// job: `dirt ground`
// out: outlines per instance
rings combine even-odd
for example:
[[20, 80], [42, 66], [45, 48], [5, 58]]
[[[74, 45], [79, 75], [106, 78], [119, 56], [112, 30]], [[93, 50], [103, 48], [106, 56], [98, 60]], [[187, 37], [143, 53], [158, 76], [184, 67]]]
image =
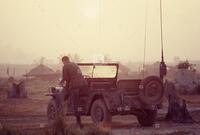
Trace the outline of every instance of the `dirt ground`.
[[[46, 113], [46, 108], [50, 97], [46, 97], [45, 94], [47, 93], [50, 86], [55, 86], [56, 82], [41, 81], [37, 80], [38, 81], [28, 81], [26, 87], [28, 91], [28, 99], [7, 99], [6, 95], [6, 91], [0, 91], [0, 124], [6, 125], [27, 131], [27, 132], [36, 133], [47, 124]], [[110, 132], [115, 135], [177, 135], [200, 135], [200, 123], [197, 121], [200, 121], [200, 95], [193, 96], [190, 95], [182, 97], [188, 101], [188, 106], [194, 119], [198, 122], [194, 124], [179, 124], [168, 122], [163, 121], [166, 111], [166, 109], [159, 110], [158, 119], [156, 123], [153, 127], [145, 128], [140, 126], [137, 121], [136, 117], [132, 116], [117, 116], [113, 117], [112, 128]], [[90, 117], [83, 117], [82, 119], [85, 126], [93, 125], [91, 120]], [[69, 117], [65, 119], [69, 125], [74, 124], [75, 122], [73, 117]]]

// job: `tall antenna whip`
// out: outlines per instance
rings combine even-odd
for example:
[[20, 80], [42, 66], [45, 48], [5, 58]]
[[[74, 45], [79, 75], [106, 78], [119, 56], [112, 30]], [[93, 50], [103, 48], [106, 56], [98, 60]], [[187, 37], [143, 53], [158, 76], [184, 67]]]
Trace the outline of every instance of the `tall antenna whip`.
[[145, 76], [145, 70], [146, 56], [146, 46], [147, 32], [147, 22], [148, 18], [147, 20], [148, 14], [148, 1], [146, 0], [145, 14], [145, 25], [144, 34], [145, 32], [144, 41], [144, 50], [143, 55], [144, 53], [143, 60], [143, 73], [142, 71], [143, 75], [143, 79]]
[[160, 26], [161, 34], [161, 50], [162, 62], [164, 62], [164, 52], [163, 49], [164, 51], [163, 40], [163, 20], [162, 13], [163, 15], [162, 10], [162, 0], [160, 0], [160, 22], [161, 28]]
[[162, 0], [160, 0], [160, 23], [161, 37], [161, 55], [160, 70], [160, 77], [162, 80], [162, 82], [164, 77], [167, 73], [167, 67], [164, 60], [164, 52], [163, 37], [163, 22], [162, 13], [163, 15], [162, 10]]

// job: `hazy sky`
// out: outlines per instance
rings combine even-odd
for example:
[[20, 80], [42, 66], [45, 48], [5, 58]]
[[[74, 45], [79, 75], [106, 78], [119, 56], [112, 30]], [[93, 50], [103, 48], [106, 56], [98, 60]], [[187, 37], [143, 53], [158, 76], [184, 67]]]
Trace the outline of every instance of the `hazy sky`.
[[[109, 55], [113, 59], [126, 61], [130, 60], [137, 61], [143, 61], [144, 35], [145, 13], [146, 2], [148, 3], [147, 42], [146, 59], [149, 61], [155, 61], [160, 59], [160, 33], [159, 10], [159, 0], [0, 0], [0, 63], [32, 63], [34, 59], [38, 59], [42, 56], [46, 57], [51, 60], [56, 61], [60, 54], [77, 53], [87, 61], [91, 61], [94, 55], [104, 54]], [[163, 20], [164, 42], [167, 61], [172, 61], [175, 55], [183, 59], [200, 59], [200, 14], [200, 0], [163, 0]]]

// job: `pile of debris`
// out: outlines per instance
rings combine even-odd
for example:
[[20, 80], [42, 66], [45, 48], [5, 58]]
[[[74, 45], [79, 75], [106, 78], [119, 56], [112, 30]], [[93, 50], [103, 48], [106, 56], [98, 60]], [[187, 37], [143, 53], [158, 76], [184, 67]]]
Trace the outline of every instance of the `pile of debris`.
[[27, 92], [25, 88], [25, 81], [23, 80], [19, 80], [21, 81], [14, 81], [9, 83], [11, 83], [10, 86], [11, 86], [9, 90], [8, 88], [8, 92], [7, 90], [8, 94], [7, 97], [10, 98], [27, 98]]
[[178, 92], [175, 87], [174, 83], [166, 81], [165, 85], [166, 97], [168, 100], [168, 112], [165, 117], [165, 120], [168, 121], [172, 121], [176, 123], [193, 123], [195, 122], [191, 116], [187, 108], [186, 102], [185, 100], [180, 98]]

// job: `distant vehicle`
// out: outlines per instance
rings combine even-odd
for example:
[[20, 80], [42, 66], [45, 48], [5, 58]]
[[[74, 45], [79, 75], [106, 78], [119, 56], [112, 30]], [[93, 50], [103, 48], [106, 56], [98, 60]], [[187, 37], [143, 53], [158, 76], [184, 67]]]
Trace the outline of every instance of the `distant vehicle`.
[[[98, 125], [104, 122], [110, 123], [113, 115], [135, 115], [142, 126], [152, 126], [155, 121], [157, 113], [157, 107], [162, 101], [164, 94], [163, 84], [161, 79], [156, 76], [149, 76], [142, 80], [141, 79], [133, 80], [118, 80], [118, 73], [119, 65], [116, 63], [109, 63], [105, 64], [99, 63], [96, 64], [92, 63], [80, 63], [79, 66], [85, 78], [88, 83], [87, 87], [81, 90], [80, 95], [80, 101], [79, 105], [78, 110], [82, 116], [91, 116], [94, 123]], [[61, 92], [62, 88], [53, 87], [48, 95], [53, 97], [49, 102], [47, 109], [47, 117], [49, 121], [53, 121], [57, 118], [59, 108], [63, 97]], [[70, 105], [71, 100], [69, 97], [67, 100], [67, 115], [73, 115], [72, 108], [71, 103]]]

